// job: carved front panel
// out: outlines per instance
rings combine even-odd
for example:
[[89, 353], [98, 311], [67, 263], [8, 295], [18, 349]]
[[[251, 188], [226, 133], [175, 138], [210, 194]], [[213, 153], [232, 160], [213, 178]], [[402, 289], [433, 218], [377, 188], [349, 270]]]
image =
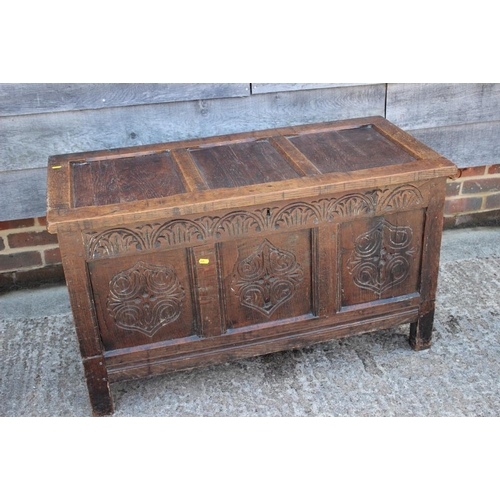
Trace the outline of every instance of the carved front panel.
[[180, 316], [182, 303], [185, 296], [184, 289], [180, 283], [174, 269], [168, 265], [156, 266], [139, 261], [132, 267], [116, 274], [109, 282], [109, 292], [106, 307], [108, 313], [118, 327], [125, 330], [136, 331], [151, 337], [164, 326], [174, 321]]
[[229, 329], [260, 323], [270, 322], [311, 313], [311, 230], [283, 234], [267, 238], [246, 239], [221, 244], [220, 249], [223, 284], [223, 297], [226, 325]]
[[231, 289], [239, 299], [241, 305], [252, 308], [269, 318], [275, 310], [294, 296], [299, 285], [304, 279], [302, 267], [298, 262], [294, 253], [285, 249], [278, 248], [266, 239], [247, 257], [239, 260], [235, 263], [231, 285]]
[[89, 269], [103, 344], [107, 350], [190, 336], [196, 332], [196, 323], [191, 296], [192, 272], [189, 265], [187, 251], [182, 249], [143, 255], [140, 260], [133, 257], [124, 257], [90, 263]]
[[343, 224], [341, 229], [342, 263], [342, 304], [345, 306], [413, 293], [418, 291], [423, 222], [423, 211], [414, 211], [382, 217], [377, 217], [367, 220]]

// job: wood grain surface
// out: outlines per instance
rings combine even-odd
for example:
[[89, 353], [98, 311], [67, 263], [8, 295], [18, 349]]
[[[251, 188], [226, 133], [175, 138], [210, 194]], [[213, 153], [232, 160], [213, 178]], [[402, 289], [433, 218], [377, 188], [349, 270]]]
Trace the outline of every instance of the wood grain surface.
[[169, 102], [232, 97], [250, 96], [250, 84], [246, 83], [72, 83], [1, 83], [0, 88], [0, 116], [7, 116], [93, 109], [163, 103]]
[[[387, 89], [387, 109], [386, 118], [398, 126], [406, 130], [425, 129], [494, 121], [498, 121], [500, 114], [500, 83], [420, 83], [416, 84], [404, 83], [389, 83]], [[480, 162], [475, 164], [480, 166]]]
[[385, 85], [360, 87], [348, 87], [289, 93], [274, 95], [267, 94], [243, 98], [216, 99], [140, 106], [111, 108], [75, 112], [7, 117], [0, 118], [0, 143], [6, 145], [0, 149], [0, 171], [42, 167], [46, 165], [48, 157], [52, 155], [150, 144], [285, 126], [384, 114]]
[[252, 83], [251, 88], [252, 94], [269, 93], [276, 92], [291, 91], [310, 90], [324, 88], [330, 88], [352, 86], [371, 85], [366, 83]]
[[444, 156], [452, 161], [459, 167], [467, 167], [500, 163], [500, 121], [489, 122], [425, 129], [411, 130], [410, 133], [417, 139], [423, 142]]

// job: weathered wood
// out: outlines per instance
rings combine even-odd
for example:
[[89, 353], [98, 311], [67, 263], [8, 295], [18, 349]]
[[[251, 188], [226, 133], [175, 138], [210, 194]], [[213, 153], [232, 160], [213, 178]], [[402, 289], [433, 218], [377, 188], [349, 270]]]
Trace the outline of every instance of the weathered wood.
[[410, 132], [415, 138], [424, 143], [452, 161], [459, 167], [467, 167], [500, 163], [500, 142], [498, 139], [500, 136], [500, 121], [489, 122], [429, 129], [410, 130]]
[[500, 115], [500, 83], [420, 83], [416, 84], [404, 83], [390, 83], [387, 88], [387, 111], [386, 118], [398, 126], [406, 130], [424, 129], [491, 121], [497, 121]]
[[250, 83], [244, 83], [69, 83], [1, 83], [0, 88], [0, 116], [8, 116], [66, 111], [71, 111], [174, 102], [233, 97], [241, 97], [250, 95]]
[[38, 169], [21, 170], [6, 172], [0, 172], [0, 220], [11, 220], [45, 216], [47, 209], [46, 203], [47, 181], [47, 167]]
[[252, 83], [251, 88], [252, 94], [271, 93], [276, 92], [308, 90], [327, 88], [329, 88], [369, 85], [374, 85], [376, 84], [358, 83]]
[[255, 130], [323, 121], [336, 120], [365, 116], [384, 115], [385, 85], [357, 87], [347, 87], [281, 94], [279, 100], [269, 94], [258, 95], [247, 98], [232, 98], [92, 110], [81, 112], [53, 113], [0, 118], [0, 171], [42, 167], [46, 165], [49, 155], [124, 147]]
[[[286, 349], [408, 322], [416, 323], [411, 339], [422, 346], [433, 320], [420, 321], [435, 288], [436, 278], [421, 277], [421, 272], [437, 274], [439, 226], [443, 210], [445, 177], [457, 171], [451, 163], [394, 128], [382, 117], [269, 130], [266, 135], [261, 132], [154, 146], [147, 156], [143, 147], [117, 151], [118, 158], [103, 158], [101, 152], [52, 157], [49, 163], [48, 217], [50, 230], [60, 231], [63, 257], [94, 413], [111, 412], [109, 389], [102, 365], [90, 365], [87, 357], [103, 359], [111, 380], [157, 374]], [[189, 192], [179, 192], [179, 181], [160, 194], [162, 174], [170, 175], [176, 165]], [[418, 149], [418, 160], [407, 153]]]

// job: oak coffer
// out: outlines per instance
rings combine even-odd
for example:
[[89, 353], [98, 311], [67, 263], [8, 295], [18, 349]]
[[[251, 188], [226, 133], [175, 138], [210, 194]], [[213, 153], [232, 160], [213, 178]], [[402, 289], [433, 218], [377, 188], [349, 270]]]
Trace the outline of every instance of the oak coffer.
[[380, 116], [336, 122], [324, 123], [138, 147], [63, 155], [48, 159], [48, 230], [57, 233], [92, 407], [95, 416], [113, 412], [109, 383], [253, 356], [410, 323], [410, 344], [416, 350], [430, 347], [437, 279], [446, 179], [458, 171], [453, 164]]

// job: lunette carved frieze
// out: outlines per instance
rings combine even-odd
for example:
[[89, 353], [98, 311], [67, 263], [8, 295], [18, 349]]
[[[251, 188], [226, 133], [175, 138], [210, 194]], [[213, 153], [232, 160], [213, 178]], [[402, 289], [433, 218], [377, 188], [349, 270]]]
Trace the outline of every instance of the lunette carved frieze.
[[234, 211], [222, 216], [205, 216], [194, 219], [175, 219], [162, 223], [152, 223], [133, 228], [118, 227], [98, 232], [92, 232], [84, 234], [88, 260], [126, 253], [221, 239], [227, 237], [239, 237], [267, 231], [274, 231], [284, 228], [318, 224], [322, 222], [340, 221], [344, 218], [367, 216], [424, 205], [424, 198], [418, 187], [411, 185], [403, 185], [395, 188], [377, 189], [368, 192], [348, 194], [335, 198], [329, 198], [312, 201], [296, 201], [282, 207], [273, 207]]

